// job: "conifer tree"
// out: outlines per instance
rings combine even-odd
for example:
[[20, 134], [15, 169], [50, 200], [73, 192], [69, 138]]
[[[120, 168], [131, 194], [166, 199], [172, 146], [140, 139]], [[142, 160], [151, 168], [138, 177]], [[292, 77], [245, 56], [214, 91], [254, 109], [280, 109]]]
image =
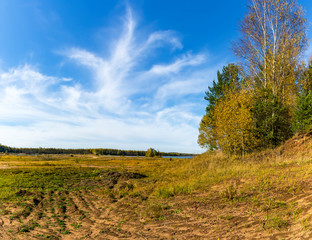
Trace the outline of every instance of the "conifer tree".
[[295, 132], [303, 132], [311, 128], [312, 126], [312, 91], [310, 90], [307, 92], [303, 92], [299, 98], [295, 112], [294, 117], [293, 128]]
[[279, 101], [275, 95], [271, 91], [267, 89], [263, 89], [258, 91], [254, 100], [254, 104], [252, 109], [253, 113], [256, 134], [258, 141], [258, 147], [263, 148], [274, 147], [278, 145], [282, 142], [288, 139], [292, 135], [291, 122], [291, 116], [287, 107]]
[[312, 60], [311, 60], [305, 70], [303, 74], [303, 91], [304, 91], [306, 95], [310, 89], [312, 92]]
[[205, 98], [208, 102], [206, 109], [206, 113], [203, 117], [200, 123], [199, 134], [198, 139], [198, 143], [201, 147], [213, 150], [217, 148], [217, 145], [215, 129], [215, 123], [213, 115], [214, 109], [217, 103], [221, 100], [228, 89], [233, 87], [237, 87], [240, 85], [241, 79], [240, 71], [238, 66], [234, 64], [229, 64], [226, 66], [224, 66], [221, 73], [218, 70], [217, 75], [217, 82], [213, 80], [212, 87], [208, 87], [208, 91], [205, 92], [206, 95]]

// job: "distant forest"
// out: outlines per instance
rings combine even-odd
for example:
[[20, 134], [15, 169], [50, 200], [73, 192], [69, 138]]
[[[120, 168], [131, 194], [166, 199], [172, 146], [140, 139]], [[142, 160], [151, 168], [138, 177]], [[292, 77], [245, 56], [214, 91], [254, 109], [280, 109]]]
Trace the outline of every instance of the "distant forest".
[[[3, 145], [0, 144], [0, 153], [26, 154], [85, 154], [104, 155], [127, 156], [144, 156], [146, 155], [146, 151], [127, 150], [111, 149], [100, 148], [92, 149], [73, 149], [51, 148], [19, 148], [11, 147]], [[161, 157], [162, 156], [193, 156], [194, 154], [183, 153], [169, 152], [160, 152]]]

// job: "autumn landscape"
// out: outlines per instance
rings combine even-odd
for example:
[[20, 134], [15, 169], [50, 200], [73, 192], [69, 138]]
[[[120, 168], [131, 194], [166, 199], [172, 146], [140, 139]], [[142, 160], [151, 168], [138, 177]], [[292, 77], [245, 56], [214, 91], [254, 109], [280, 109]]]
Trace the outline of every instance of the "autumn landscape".
[[312, 6], [310, 0], [283, 0], [205, 1], [127, 1], [105, 2], [45, 1], [0, 1], [0, 32], [6, 33], [0, 39], [0, 180], [0, 240], [81, 239], [213, 239], [245, 240], [256, 239], [312, 239], [312, 69], [311, 20]]

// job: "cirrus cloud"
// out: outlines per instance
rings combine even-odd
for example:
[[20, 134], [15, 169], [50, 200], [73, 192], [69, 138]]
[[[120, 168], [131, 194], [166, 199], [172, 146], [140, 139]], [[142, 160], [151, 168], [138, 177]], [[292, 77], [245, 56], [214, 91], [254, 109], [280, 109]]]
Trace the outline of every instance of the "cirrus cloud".
[[[33, 66], [27, 64], [2, 71], [0, 75], [0, 93], [2, 97], [0, 101], [0, 143], [20, 147], [95, 147], [133, 149], [145, 149], [149, 147], [157, 148], [162, 151], [197, 152], [201, 151], [196, 143], [200, 118], [204, 108], [203, 93], [209, 83], [214, 77], [216, 70], [220, 64], [207, 68], [208, 55], [202, 52], [195, 54], [183, 51], [183, 45], [173, 30], [157, 31], [144, 35], [136, 29], [137, 24], [132, 12], [129, 8], [123, 25], [120, 29], [120, 36], [109, 45], [110, 49], [108, 55], [101, 55], [76, 46], [61, 52], [73, 67], [83, 67], [89, 71], [89, 77], [86, 81], [91, 87], [86, 90], [81, 82], [76, 81], [71, 77], [61, 77], [49, 76], [41, 72]], [[157, 54], [159, 48], [168, 49], [174, 52], [172, 59], [156, 61], [149, 56]]]

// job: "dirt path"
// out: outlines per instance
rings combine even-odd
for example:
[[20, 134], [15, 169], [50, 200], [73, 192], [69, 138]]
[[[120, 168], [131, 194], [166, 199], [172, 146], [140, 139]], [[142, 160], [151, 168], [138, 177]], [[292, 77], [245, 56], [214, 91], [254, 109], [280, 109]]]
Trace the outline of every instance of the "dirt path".
[[[89, 190], [84, 189], [72, 191], [50, 191], [46, 193], [34, 193], [23, 190], [15, 193], [27, 200], [17, 205], [8, 203], [1, 207], [0, 222], [0, 239], [69, 239], [177, 239], [229, 239], [233, 240], [244, 239], [271, 239], [275, 240], [286, 239], [312, 239], [311, 227], [312, 205], [312, 181], [306, 184], [302, 192], [288, 199], [286, 203], [296, 202], [302, 211], [294, 224], [280, 230], [266, 229], [265, 215], [250, 208], [250, 204], [242, 202], [228, 203], [221, 200], [219, 192], [200, 193], [184, 196], [179, 196], [165, 200], [143, 201], [136, 198], [119, 197], [100, 194], [103, 189], [114, 189], [121, 186], [130, 179], [138, 176], [128, 173], [127, 178], [119, 172], [110, 173], [111, 179], [106, 179], [101, 182], [100, 188]], [[81, 183], [87, 185], [91, 185], [95, 182], [90, 181]]]

